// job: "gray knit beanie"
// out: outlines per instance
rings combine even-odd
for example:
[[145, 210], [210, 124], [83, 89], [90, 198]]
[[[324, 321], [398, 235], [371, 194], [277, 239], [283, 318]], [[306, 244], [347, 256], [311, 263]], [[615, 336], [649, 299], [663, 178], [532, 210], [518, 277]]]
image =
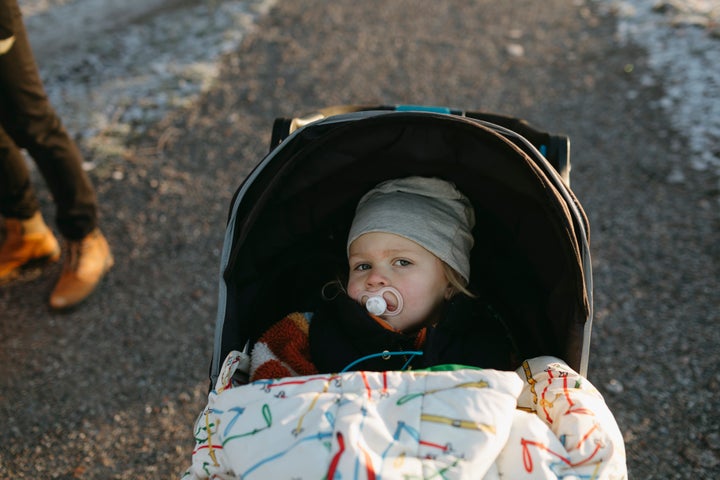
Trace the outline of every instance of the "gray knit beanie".
[[474, 210], [468, 199], [452, 183], [436, 178], [429, 178], [416, 176], [386, 181], [378, 185], [363, 196], [358, 204], [353, 222], [348, 236], [347, 251], [353, 241], [365, 233], [376, 232], [392, 233], [404, 237], [417, 243], [446, 263], [456, 271], [468, 282], [470, 274], [470, 251], [474, 242], [472, 231], [475, 221]]

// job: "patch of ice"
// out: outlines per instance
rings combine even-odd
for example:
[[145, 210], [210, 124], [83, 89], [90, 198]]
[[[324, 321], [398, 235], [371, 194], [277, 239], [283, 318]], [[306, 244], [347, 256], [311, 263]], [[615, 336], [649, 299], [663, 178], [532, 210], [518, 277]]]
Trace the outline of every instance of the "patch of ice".
[[[664, 97], [659, 103], [679, 130], [687, 136], [690, 151], [678, 159], [684, 164], [675, 168], [670, 176], [674, 182], [686, 178], [678, 168], [690, 168], [720, 177], [720, 67], [720, 36], [718, 30], [720, 23], [720, 2], [716, 0], [600, 0], [619, 16], [618, 35], [621, 42], [634, 42], [648, 50], [650, 64], [655, 74], [662, 78]], [[650, 81], [644, 78], [640, 82], [645, 85]]]
[[221, 56], [235, 49], [260, 18], [267, 13], [277, 0], [217, 0], [200, 4], [183, 0], [127, 0], [120, 2], [109, 0], [23, 0], [21, 6], [30, 38], [50, 101], [59, 113], [68, 129], [94, 157], [87, 165], [99, 165], [105, 157], [122, 154], [128, 138], [143, 131], [171, 110], [187, 106], [211, 86], [217, 75]]

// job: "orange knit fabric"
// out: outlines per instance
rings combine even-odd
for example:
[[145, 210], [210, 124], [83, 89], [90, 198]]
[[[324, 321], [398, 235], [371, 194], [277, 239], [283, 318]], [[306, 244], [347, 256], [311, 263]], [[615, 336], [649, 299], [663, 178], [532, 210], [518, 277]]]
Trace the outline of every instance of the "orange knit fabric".
[[[318, 370], [311, 361], [309, 337], [309, 322], [302, 313], [296, 312], [285, 317], [275, 324], [262, 335], [256, 344], [252, 353], [253, 359], [253, 366], [250, 373], [250, 381], [317, 374]], [[414, 344], [416, 349], [422, 349], [426, 341], [427, 329], [423, 327], [417, 334]], [[377, 323], [390, 330], [395, 331], [389, 324], [380, 318], [371, 315]]]
[[303, 314], [295, 312], [285, 317], [274, 325], [260, 337], [257, 344], [264, 344], [271, 354], [267, 359], [252, 372], [251, 381], [265, 379], [280, 378], [290, 376], [309, 375], [318, 373], [310, 358], [309, 341], [309, 325]]

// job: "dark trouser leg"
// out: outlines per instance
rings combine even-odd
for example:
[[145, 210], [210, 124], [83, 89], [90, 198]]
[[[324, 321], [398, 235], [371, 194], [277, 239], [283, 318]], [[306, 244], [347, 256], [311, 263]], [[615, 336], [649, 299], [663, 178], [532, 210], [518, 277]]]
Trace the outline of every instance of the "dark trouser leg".
[[22, 154], [7, 133], [0, 126], [0, 215], [23, 220], [29, 219], [40, 207], [31, 185], [29, 172]]
[[[82, 169], [82, 156], [75, 143], [69, 136], [48, 100], [41, 82], [17, 3], [13, 13], [15, 44], [6, 54], [0, 56], [0, 125], [19, 148], [25, 148], [36, 163], [51, 192], [57, 208], [56, 223], [62, 235], [72, 241], [82, 238], [97, 226], [97, 202], [95, 192], [86, 173]], [[17, 161], [23, 159], [18, 155], [7, 155], [3, 145], [5, 141], [0, 135], [0, 171], [4, 177], [0, 182], [0, 198], [3, 203], [2, 210], [9, 211], [31, 208], [28, 198], [29, 181], [26, 169], [20, 168]], [[25, 206], [13, 207], [8, 206], [11, 201], [25, 202]]]

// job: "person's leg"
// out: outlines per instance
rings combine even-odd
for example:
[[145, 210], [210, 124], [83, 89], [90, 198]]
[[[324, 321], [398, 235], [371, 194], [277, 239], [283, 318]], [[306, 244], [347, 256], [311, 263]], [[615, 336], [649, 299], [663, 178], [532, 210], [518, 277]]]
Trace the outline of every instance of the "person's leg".
[[45, 223], [39, 210], [39, 204], [30, 183], [30, 176], [22, 154], [0, 125], [0, 213], [4, 218], [5, 233], [0, 244], [0, 285], [14, 278], [23, 266], [31, 262], [46, 261], [57, 261], [60, 257], [60, 248], [54, 235]]
[[[39, 210], [39, 204], [32, 187], [29, 172], [22, 154], [13, 141], [4, 130], [0, 117], [0, 216], [21, 219], [28, 219]], [[0, 110], [3, 110], [2, 99], [0, 100]]]
[[82, 166], [82, 157], [75, 143], [68, 134], [48, 100], [37, 69], [17, 2], [11, 0], [12, 16], [12, 30], [15, 35], [14, 45], [0, 57], [0, 87], [1, 95], [0, 122], [16, 145], [26, 149], [35, 161], [51, 192], [57, 208], [56, 222], [60, 231], [67, 241], [67, 252], [62, 273], [50, 297], [50, 307], [61, 309], [75, 306], [87, 298], [114, 263], [107, 241], [97, 227], [97, 202], [95, 192]]
[[0, 56], [0, 87], [1, 95], [0, 121], [17, 146], [25, 148], [35, 161], [55, 201], [57, 212], [56, 222], [61, 234], [69, 240], [80, 240], [97, 227], [97, 202], [94, 189], [87, 175], [82, 168], [82, 156], [75, 143], [69, 135], [48, 100], [38, 72], [19, 9], [16, 3], [12, 7], [15, 43], [6, 54]]

